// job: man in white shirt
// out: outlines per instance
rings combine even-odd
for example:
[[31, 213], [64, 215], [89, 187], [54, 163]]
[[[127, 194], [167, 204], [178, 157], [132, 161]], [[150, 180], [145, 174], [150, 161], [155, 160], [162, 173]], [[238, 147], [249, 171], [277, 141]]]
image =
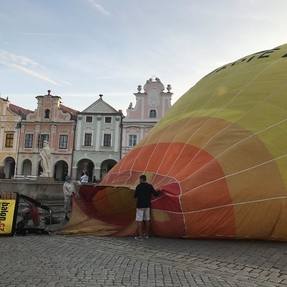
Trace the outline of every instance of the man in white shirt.
[[84, 172], [80, 179], [81, 184], [85, 184], [88, 183], [89, 179], [89, 178], [86, 172]]
[[69, 220], [69, 215], [71, 211], [72, 207], [72, 196], [75, 195], [76, 195], [76, 189], [74, 184], [69, 176], [66, 176], [64, 186], [63, 184], [64, 202], [65, 219], [68, 220]]

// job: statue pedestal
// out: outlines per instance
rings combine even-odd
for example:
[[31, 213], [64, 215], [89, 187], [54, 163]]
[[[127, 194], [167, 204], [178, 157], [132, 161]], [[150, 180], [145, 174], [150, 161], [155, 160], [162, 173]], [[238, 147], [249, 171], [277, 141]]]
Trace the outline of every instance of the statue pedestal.
[[49, 183], [50, 183], [54, 182], [54, 178], [50, 177], [39, 176], [37, 179], [38, 182]]
[[14, 178], [16, 180], [32, 180], [34, 181], [38, 179], [38, 178], [37, 176], [27, 175], [29, 176], [19, 175], [15, 175]]

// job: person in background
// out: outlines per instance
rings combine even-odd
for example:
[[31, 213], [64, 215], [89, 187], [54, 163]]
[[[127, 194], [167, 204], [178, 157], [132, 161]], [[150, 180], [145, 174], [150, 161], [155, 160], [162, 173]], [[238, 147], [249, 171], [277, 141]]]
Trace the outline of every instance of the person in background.
[[89, 178], [86, 172], [83, 172], [82, 177], [81, 175], [80, 182], [81, 184], [85, 184], [89, 182]]
[[66, 176], [65, 181], [63, 187], [64, 199], [64, 203], [65, 219], [68, 220], [69, 220], [69, 216], [72, 208], [72, 196], [75, 195], [76, 195], [76, 189], [74, 184], [69, 176]]
[[137, 234], [135, 238], [136, 239], [138, 239], [149, 238], [150, 224], [150, 215], [151, 199], [152, 195], [156, 196], [160, 196], [160, 192], [155, 190], [153, 186], [151, 184], [147, 183], [147, 180], [145, 175], [141, 175], [140, 178], [140, 183], [137, 185], [134, 196], [135, 197], [137, 201], [136, 206], [136, 212]]

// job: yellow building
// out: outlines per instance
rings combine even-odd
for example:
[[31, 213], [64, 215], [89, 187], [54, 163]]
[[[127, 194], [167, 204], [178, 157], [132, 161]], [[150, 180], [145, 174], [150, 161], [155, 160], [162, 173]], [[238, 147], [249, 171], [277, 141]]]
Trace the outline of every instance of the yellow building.
[[12, 104], [9, 102], [8, 98], [6, 99], [0, 98], [0, 178], [10, 178], [14, 176], [17, 159], [18, 142], [20, 129], [16, 128], [21, 126], [21, 119], [24, 119], [28, 113], [32, 112]]

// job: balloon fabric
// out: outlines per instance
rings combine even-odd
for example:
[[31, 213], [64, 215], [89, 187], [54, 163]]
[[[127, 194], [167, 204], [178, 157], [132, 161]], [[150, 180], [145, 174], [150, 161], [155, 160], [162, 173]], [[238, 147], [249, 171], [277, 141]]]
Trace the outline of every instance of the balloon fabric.
[[135, 201], [133, 197], [133, 191], [141, 174], [145, 174], [156, 189], [161, 190], [162, 196], [152, 199], [152, 232], [158, 236], [193, 238], [240, 238], [278, 240], [287, 240], [287, 44], [273, 49], [259, 52], [242, 58], [219, 68], [207, 75], [181, 97], [165, 116], [136, 147], [131, 150], [104, 178], [100, 186], [83, 188], [80, 199], [75, 200], [71, 221], [64, 229], [64, 233], [91, 233], [101, 235], [112, 235], [123, 236], [132, 235], [135, 230]]

